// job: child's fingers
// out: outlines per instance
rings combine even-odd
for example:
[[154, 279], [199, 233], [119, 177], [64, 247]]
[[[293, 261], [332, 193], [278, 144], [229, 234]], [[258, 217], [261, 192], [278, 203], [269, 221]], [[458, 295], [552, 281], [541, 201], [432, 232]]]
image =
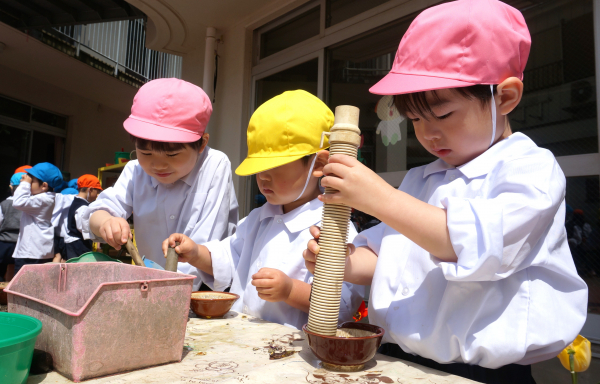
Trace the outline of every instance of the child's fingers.
[[168, 248], [169, 248], [169, 244], [170, 238], [166, 239], [165, 239], [162, 244], [162, 248], [163, 254], [165, 257], [166, 259]]
[[252, 276], [252, 279], [270, 279], [274, 278], [275, 273], [273, 269], [269, 268], [261, 268], [259, 271]]
[[130, 237], [131, 237], [131, 233], [129, 224], [124, 220], [119, 220], [119, 223], [121, 231], [122, 236], [121, 239], [121, 244], [125, 244]]
[[355, 252], [356, 248], [354, 244], [350, 243], [348, 244], [347, 245], [347, 257], [351, 255]]
[[323, 202], [323, 203], [332, 204], [343, 204], [344, 202], [342, 196], [339, 192], [335, 192], [337, 193], [333, 193], [323, 194], [318, 196], [319, 200]]
[[318, 239], [320, 234], [320, 227], [316, 226], [311, 226], [309, 230], [310, 234], [316, 239]]
[[320, 248], [316, 240], [312, 239], [314, 240], [309, 240], [308, 244], [307, 245], [307, 250], [311, 252], [313, 255], [317, 255], [319, 253], [320, 249]]
[[344, 183], [344, 182], [343, 178], [336, 177], [332, 176], [325, 176], [321, 181], [321, 185], [324, 187], [330, 187], [335, 189], [340, 190]]
[[335, 154], [330, 156], [328, 162], [330, 163], [327, 165], [336, 164], [341, 164], [347, 167], [353, 167], [362, 164], [355, 158], [345, 155], [337, 154]]
[[251, 283], [254, 286], [258, 288], [271, 288], [273, 284], [272, 279], [254, 279], [254, 277]]

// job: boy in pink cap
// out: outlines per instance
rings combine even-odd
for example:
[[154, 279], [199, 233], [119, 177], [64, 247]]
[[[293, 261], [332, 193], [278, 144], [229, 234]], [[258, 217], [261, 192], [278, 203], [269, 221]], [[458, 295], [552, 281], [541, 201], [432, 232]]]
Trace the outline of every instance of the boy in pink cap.
[[[398, 191], [355, 159], [337, 155], [330, 158], [321, 183], [340, 192], [319, 197], [326, 203], [343, 203], [380, 219], [383, 223], [359, 234], [351, 246], [344, 280], [358, 284], [372, 284], [369, 305], [369, 321], [387, 329], [382, 353], [485, 383], [533, 383], [530, 364], [554, 357], [577, 336], [585, 321], [587, 308], [587, 286], [576, 273], [565, 235], [565, 177], [551, 152], [540, 148], [523, 133], [512, 133], [507, 115], [519, 105], [523, 91], [522, 78], [532, 40], [521, 12], [497, 0], [460, 0], [428, 8], [415, 19], [401, 40], [391, 72], [370, 89], [373, 94], [395, 95], [395, 104], [401, 114], [412, 120], [419, 143], [439, 159], [430, 164], [409, 170]], [[317, 241], [311, 240], [304, 255], [308, 269], [313, 269], [318, 248]], [[312, 234], [318, 239], [318, 227], [311, 228]]]
[[[202, 89], [190, 83], [177, 79], [155, 79], [141, 87], [134, 99], [131, 115], [124, 123], [125, 130], [129, 133], [136, 148], [137, 160], [129, 161], [115, 185], [103, 191], [89, 207], [83, 218], [83, 235], [85, 239], [103, 240], [118, 250], [131, 236], [130, 227], [126, 219], [133, 215], [137, 245], [141, 255], [163, 266], [165, 262], [161, 249], [162, 241], [173, 233], [182, 233], [199, 243], [222, 239], [233, 234], [238, 218], [238, 207], [232, 182], [231, 163], [225, 154], [208, 147], [209, 135], [205, 130], [212, 112], [211, 102]], [[199, 276], [196, 269], [185, 263], [180, 263], [178, 269], [182, 272]], [[198, 276], [193, 287], [197, 290], [202, 280]]]

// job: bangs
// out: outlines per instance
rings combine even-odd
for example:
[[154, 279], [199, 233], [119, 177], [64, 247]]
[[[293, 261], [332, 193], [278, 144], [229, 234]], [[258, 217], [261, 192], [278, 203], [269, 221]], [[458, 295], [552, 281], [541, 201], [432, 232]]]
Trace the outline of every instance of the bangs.
[[[439, 102], [441, 99], [436, 90], [397, 95], [394, 96], [394, 103], [400, 115], [406, 118], [408, 113], [424, 117], [430, 116], [436, 118], [438, 117], [432, 111], [431, 103]], [[490, 86], [478, 84], [472, 86], [448, 89], [468, 100], [479, 100], [482, 108], [486, 108], [489, 104], [491, 100], [491, 95]], [[497, 94], [497, 86], [493, 85], [494, 94]], [[427, 92], [431, 95], [430, 100], [427, 99]]]
[[194, 150], [199, 150], [202, 145], [202, 138], [195, 142], [187, 143], [183, 143], [161, 142], [148, 140], [136, 137], [130, 134], [130, 139], [132, 142], [138, 149], [152, 151], [162, 153], [169, 152], [173, 152], [185, 149], [186, 147], [190, 147]]

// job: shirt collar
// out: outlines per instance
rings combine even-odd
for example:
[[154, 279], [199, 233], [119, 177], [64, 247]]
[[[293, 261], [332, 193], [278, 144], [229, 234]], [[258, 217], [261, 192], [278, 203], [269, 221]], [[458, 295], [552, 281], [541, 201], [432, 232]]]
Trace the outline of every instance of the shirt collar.
[[[176, 184], [180, 180], [189, 186], [193, 186], [198, 177], [198, 174], [205, 160], [210, 149], [207, 145], [204, 150], [200, 155], [194, 167], [190, 173], [184, 177], [180, 179], [175, 181], [172, 185]], [[155, 189], [160, 183], [154, 177], [150, 176], [152, 185]]]
[[[521, 133], [515, 133], [500, 141], [474, 159], [469, 162], [457, 167], [448, 164], [440, 159], [428, 164], [425, 168], [423, 176], [424, 178], [434, 173], [445, 171], [451, 169], [457, 169], [465, 176], [470, 179], [476, 178], [487, 174], [493, 169], [501, 158], [498, 154], [503, 153], [507, 147], [518, 143], [524, 140], [529, 141], [531, 140], [529, 138]], [[506, 157], [502, 154], [502, 158]]]
[[314, 199], [295, 209], [290, 212], [284, 214], [281, 205], [273, 205], [267, 202], [261, 208], [260, 217], [260, 221], [269, 218], [274, 218], [279, 215], [287, 229], [292, 233], [299, 232], [317, 224], [321, 219], [323, 203], [317, 199]]

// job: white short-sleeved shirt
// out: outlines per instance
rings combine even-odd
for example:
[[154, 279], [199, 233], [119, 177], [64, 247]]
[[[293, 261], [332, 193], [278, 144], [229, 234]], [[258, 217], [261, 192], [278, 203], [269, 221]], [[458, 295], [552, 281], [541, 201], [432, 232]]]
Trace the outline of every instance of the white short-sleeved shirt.
[[55, 200], [55, 204], [52, 216], [52, 225], [54, 226], [55, 234], [66, 239], [68, 235], [67, 226], [67, 218], [70, 207], [73, 202], [76, 195], [64, 195], [60, 194], [56, 194]]
[[564, 225], [565, 211], [565, 177], [551, 152], [537, 147], [526, 135], [515, 133], [495, 145], [471, 162], [458, 167], [451, 166], [440, 160], [409, 171], [399, 189], [423, 201], [447, 211], [447, 220], [451, 241], [458, 258], [458, 262], [442, 262], [384, 223], [359, 234], [353, 243], [357, 246], [369, 246], [378, 256], [369, 303], [369, 321], [386, 329], [385, 342], [396, 343], [405, 351], [443, 363], [460, 362], [491, 368], [495, 368], [512, 363], [529, 364], [553, 358], [575, 338], [585, 322], [587, 309], [587, 286], [577, 274], [568, 246]]
[[55, 201], [55, 194], [52, 192], [46, 192], [35, 195], [31, 195], [31, 184], [23, 181], [16, 190], [13, 199], [13, 207], [23, 212], [21, 216], [19, 235], [14, 253], [12, 258], [43, 259], [48, 259], [53, 258], [54, 228], [52, 224], [52, 217]]
[[[280, 270], [290, 277], [308, 283], [312, 283], [313, 276], [306, 268], [302, 253], [311, 237], [309, 227], [320, 224], [323, 203], [315, 199], [285, 214], [282, 210], [282, 206], [265, 203], [262, 207], [255, 209], [245, 218], [240, 221], [235, 234], [221, 241], [213, 241], [203, 245], [210, 249], [214, 276], [200, 272], [205, 283], [214, 290], [221, 291], [231, 285], [231, 292], [240, 295], [240, 299], [232, 306], [233, 310], [266, 320], [300, 329], [308, 321], [308, 314], [283, 302], [268, 302], [260, 298], [256, 289], [251, 283], [253, 274], [257, 273], [261, 268], [271, 268]], [[341, 321], [351, 321], [353, 315], [364, 298], [364, 287], [344, 282], [339, 316]], [[356, 236], [356, 230], [350, 225], [349, 237], [350, 241]]]
[[[144, 172], [137, 160], [128, 162], [115, 185], [103, 191], [89, 207], [83, 218], [83, 234], [85, 239], [98, 240], [89, 229], [89, 218], [95, 211], [104, 210], [117, 217], [127, 218], [133, 214], [136, 242], [140, 254], [164, 267], [166, 262], [162, 250], [162, 242], [175, 232], [185, 234], [197, 243], [224, 239], [234, 232], [238, 217], [238, 206], [232, 182], [230, 161], [225, 154], [207, 146], [200, 156], [193, 170], [185, 177], [171, 184], [162, 184]], [[178, 271], [198, 276], [193, 283], [196, 290], [201, 283], [197, 270], [187, 263], [179, 263]]]

